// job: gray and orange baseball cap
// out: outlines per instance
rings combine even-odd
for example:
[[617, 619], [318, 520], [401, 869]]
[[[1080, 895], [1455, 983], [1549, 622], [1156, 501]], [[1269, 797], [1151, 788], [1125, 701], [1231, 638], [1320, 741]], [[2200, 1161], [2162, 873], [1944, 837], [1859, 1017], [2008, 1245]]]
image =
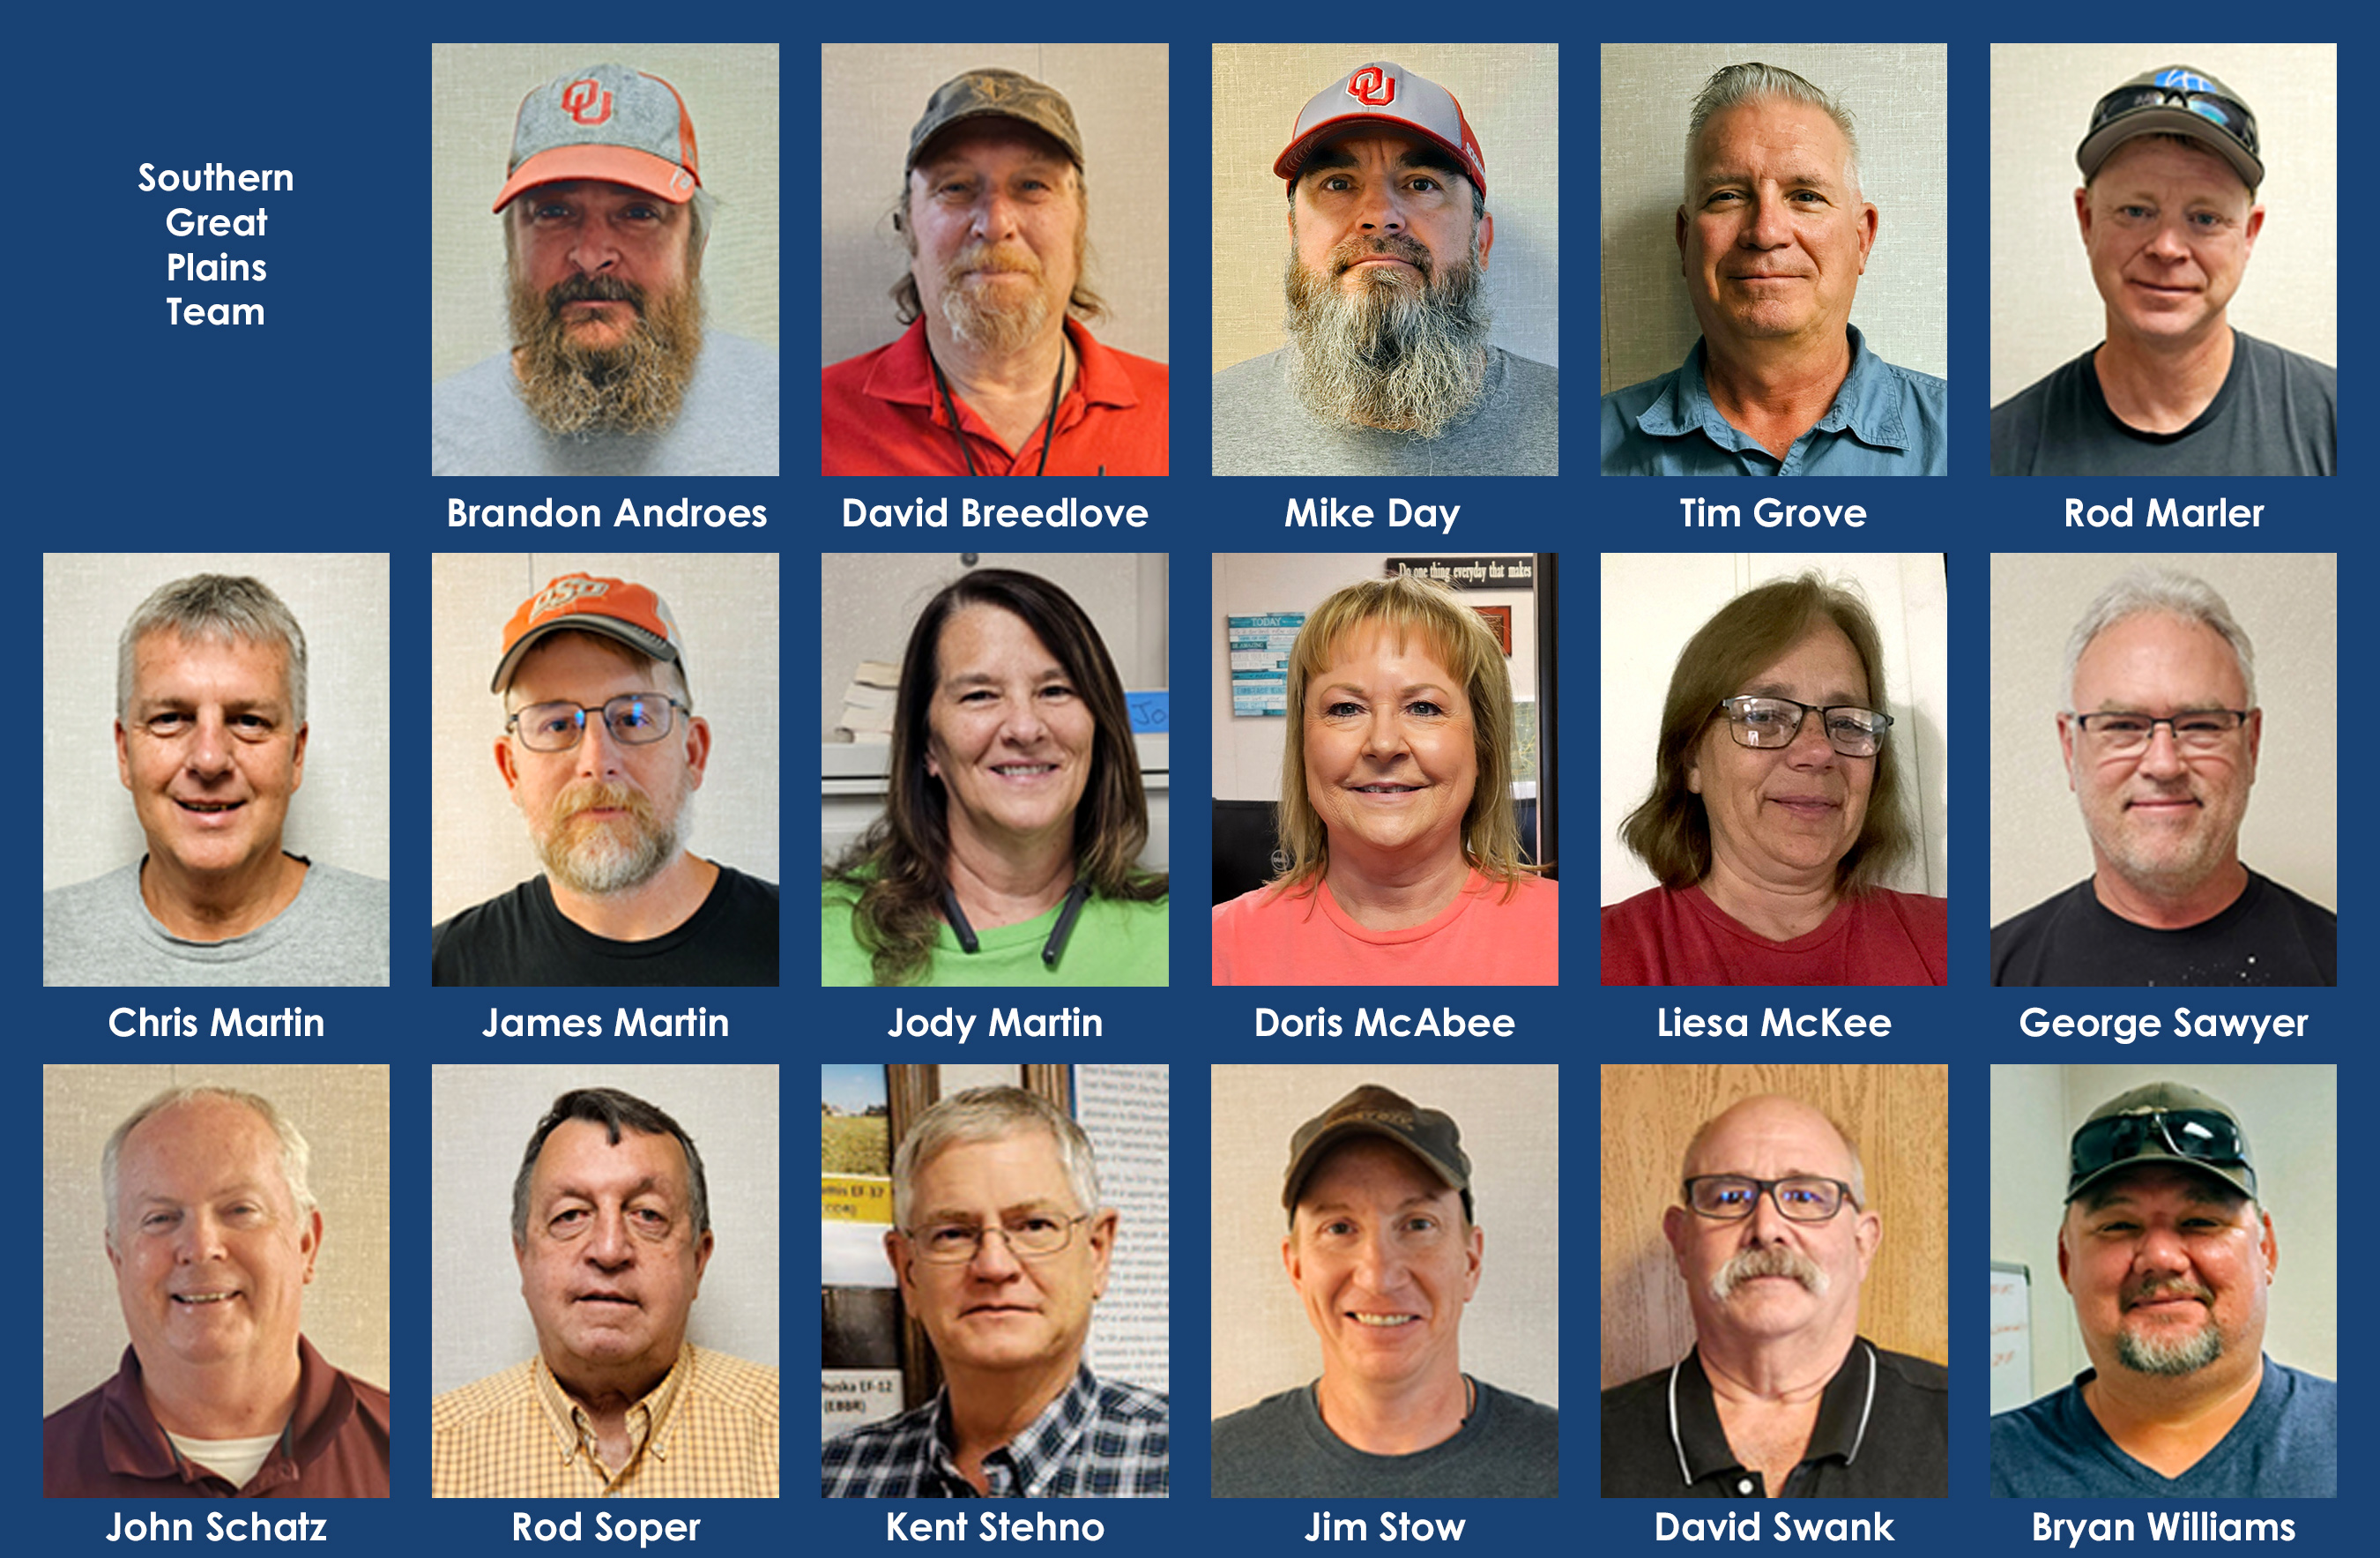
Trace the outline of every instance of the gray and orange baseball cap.
[[968, 71], [937, 87], [911, 134], [905, 171], [914, 169], [930, 141], [944, 130], [964, 120], [1002, 116], [1021, 122], [1057, 141], [1079, 169], [1085, 165], [1082, 140], [1067, 99], [1054, 89], [1014, 70], [990, 67]]
[[599, 180], [624, 185], [674, 203], [686, 204], [701, 183], [695, 128], [675, 88], [661, 78], [615, 63], [561, 75], [528, 94], [518, 111], [506, 181], [491, 209], [500, 211], [523, 190], [539, 185], [575, 180]]
[[1369, 123], [1429, 140], [1451, 154], [1484, 196], [1486, 189], [1484, 155], [1458, 102], [1448, 90], [1390, 61], [1364, 63], [1310, 100], [1297, 118], [1291, 140], [1274, 162], [1273, 172], [1293, 187], [1304, 162], [1321, 140]]
[[1407, 1150], [1450, 1188], [1463, 1193], [1470, 1188], [1471, 1163], [1461, 1145], [1459, 1127], [1442, 1112], [1422, 1108], [1385, 1086], [1366, 1083], [1354, 1089], [1293, 1133], [1282, 1195], [1283, 1206], [1293, 1214], [1304, 1184], [1331, 1148], [1353, 1137], [1366, 1136], [1384, 1138]]
[[520, 604], [504, 627], [502, 655], [491, 683], [491, 692], [503, 692], [528, 651], [548, 636], [562, 631], [584, 632], [613, 639], [656, 661], [675, 664], [685, 677], [682, 640], [670, 612], [659, 595], [648, 587], [615, 578], [601, 578], [581, 572], [561, 575]]

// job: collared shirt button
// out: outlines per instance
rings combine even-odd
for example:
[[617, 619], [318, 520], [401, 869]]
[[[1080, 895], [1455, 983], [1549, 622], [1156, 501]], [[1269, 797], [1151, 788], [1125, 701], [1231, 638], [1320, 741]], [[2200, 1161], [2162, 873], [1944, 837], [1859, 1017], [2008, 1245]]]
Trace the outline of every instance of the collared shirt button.
[[1749, 1495], [1753, 1492], [1755, 1484], [1752, 1479], [1748, 1478], [1740, 1479], [1736, 1486], [1736, 1491], [1742, 1495]]

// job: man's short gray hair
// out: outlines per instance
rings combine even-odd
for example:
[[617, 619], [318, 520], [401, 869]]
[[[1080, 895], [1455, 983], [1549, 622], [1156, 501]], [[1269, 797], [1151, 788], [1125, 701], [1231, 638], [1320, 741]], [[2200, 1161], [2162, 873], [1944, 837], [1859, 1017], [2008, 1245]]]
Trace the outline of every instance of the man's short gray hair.
[[1790, 69], [1755, 62], [1728, 66], [1712, 74], [1693, 103], [1685, 149], [1685, 189], [1691, 200], [1697, 174], [1696, 154], [1700, 136], [1711, 117], [1749, 102], [1782, 99], [1806, 103], [1826, 113], [1841, 133], [1845, 143], [1844, 176], [1854, 197], [1861, 191], [1859, 144], [1851, 112], [1835, 97]]
[[894, 1224], [906, 1229], [912, 1211], [917, 1175], [940, 1153], [952, 1146], [1003, 1139], [1026, 1130], [1043, 1129], [1052, 1137], [1080, 1215], [1094, 1215], [1099, 1209], [1099, 1190], [1092, 1145], [1077, 1123], [1062, 1110], [1039, 1095], [1014, 1087], [997, 1086], [970, 1089], [941, 1101], [922, 1113], [900, 1145], [892, 1167]]
[[2124, 574], [2104, 590], [2086, 610], [2069, 639], [2065, 663], [2067, 704], [2072, 710], [2074, 679], [2080, 659], [2095, 638], [2122, 620], [2144, 613], [2162, 613], [2206, 627], [2221, 636], [2233, 651], [2244, 683], [2247, 707], [2257, 707], [2252, 643], [2218, 592], [2198, 577], [2166, 568], [2142, 567]]
[[301, 1222], [319, 1206], [309, 1186], [310, 1146], [296, 1126], [261, 1095], [223, 1084], [188, 1084], [167, 1089], [147, 1101], [115, 1127], [103, 1146], [102, 1166], [105, 1214], [104, 1228], [108, 1247], [115, 1248], [117, 1227], [120, 1158], [124, 1143], [135, 1129], [155, 1115], [197, 1099], [218, 1098], [249, 1108], [272, 1128], [279, 1143], [281, 1168], [298, 1218]]
[[116, 701], [119, 719], [131, 715], [137, 644], [143, 638], [161, 631], [192, 642], [243, 640], [284, 651], [285, 688], [296, 725], [305, 724], [307, 700], [307, 648], [302, 629], [279, 596], [254, 577], [200, 573], [168, 583], [152, 593], [134, 613], [119, 638]]

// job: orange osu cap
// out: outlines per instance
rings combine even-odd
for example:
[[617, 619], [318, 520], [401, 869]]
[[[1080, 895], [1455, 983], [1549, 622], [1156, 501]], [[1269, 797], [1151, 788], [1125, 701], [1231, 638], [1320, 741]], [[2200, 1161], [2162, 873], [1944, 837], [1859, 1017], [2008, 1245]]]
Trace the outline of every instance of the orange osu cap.
[[579, 631], [611, 638], [657, 661], [676, 664], [684, 676], [682, 640], [665, 603], [650, 588], [614, 578], [600, 578], [581, 572], [561, 575], [520, 604], [504, 628], [502, 657], [492, 680], [491, 692], [503, 692], [527, 652], [544, 638], [557, 631]]

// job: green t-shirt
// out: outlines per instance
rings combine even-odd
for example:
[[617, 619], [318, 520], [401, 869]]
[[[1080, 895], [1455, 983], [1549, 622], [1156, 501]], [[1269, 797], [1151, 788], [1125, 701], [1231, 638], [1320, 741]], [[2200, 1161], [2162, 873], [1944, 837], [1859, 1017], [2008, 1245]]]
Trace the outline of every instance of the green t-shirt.
[[[1030, 921], [978, 931], [978, 952], [965, 954], [949, 926], [941, 926], [928, 974], [917, 983], [931, 986], [1075, 986], [1166, 985], [1169, 978], [1169, 901], [1128, 902], [1094, 895], [1085, 903], [1054, 970], [1044, 967], [1040, 954], [1056, 925], [1063, 903]], [[825, 883], [822, 888], [821, 983], [829, 987], [872, 984], [872, 962], [855, 934], [851, 918], [857, 890], [843, 883]]]

